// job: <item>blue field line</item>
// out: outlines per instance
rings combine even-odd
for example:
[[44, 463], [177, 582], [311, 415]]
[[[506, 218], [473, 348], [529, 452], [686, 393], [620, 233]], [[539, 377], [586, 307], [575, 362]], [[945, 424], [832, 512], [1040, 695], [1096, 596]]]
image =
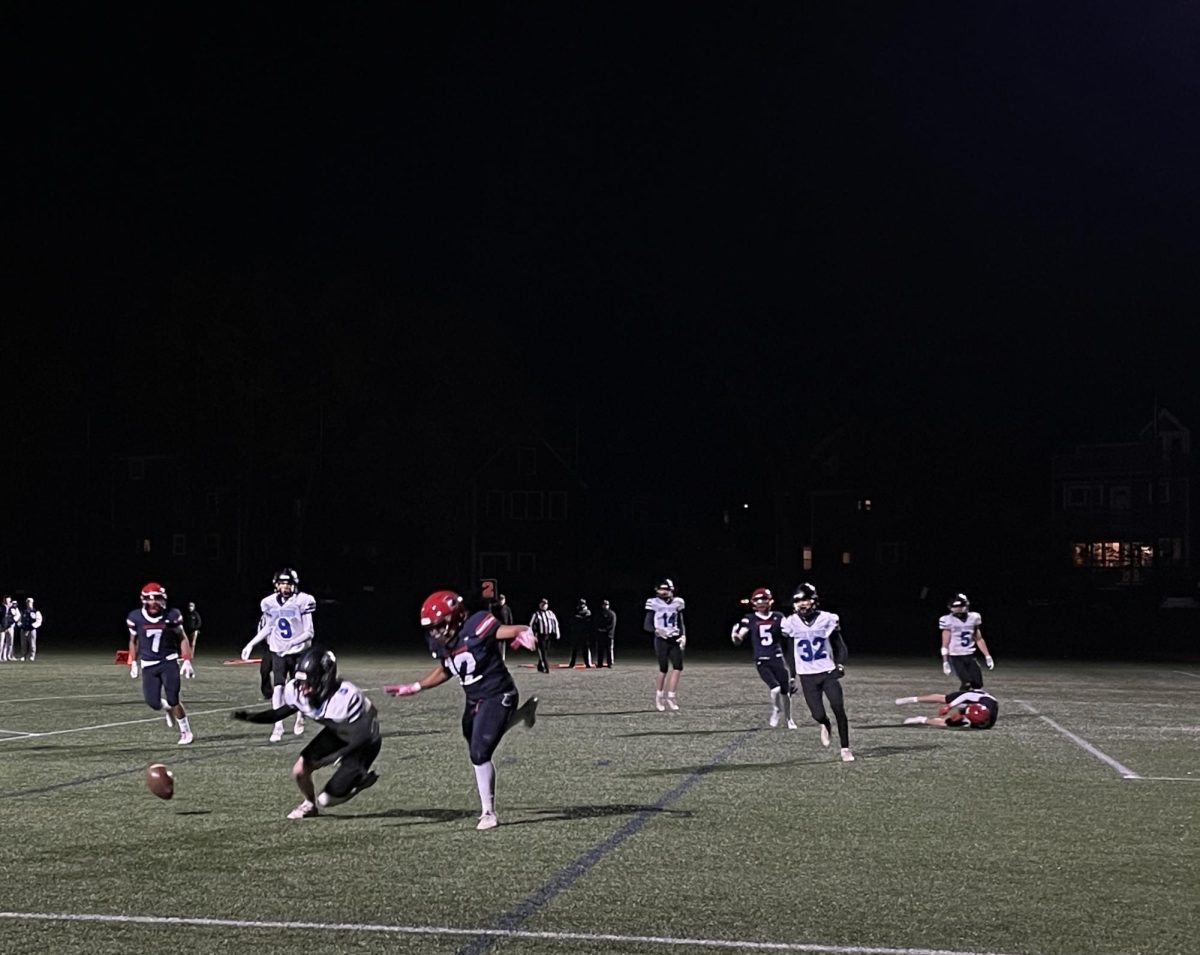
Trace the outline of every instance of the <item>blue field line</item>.
[[[638, 812], [628, 822], [606, 839], [585, 852], [566, 866], [556, 875], [512, 909], [498, 918], [487, 930], [491, 932], [510, 932], [523, 924], [557, 896], [569, 888], [622, 843], [640, 831], [650, 820], [685, 794], [712, 770], [728, 761], [758, 730], [750, 730], [741, 734], [718, 753], [706, 764], [687, 776], [648, 809]], [[490, 950], [503, 936], [481, 934], [459, 949], [459, 955], [479, 955]]]

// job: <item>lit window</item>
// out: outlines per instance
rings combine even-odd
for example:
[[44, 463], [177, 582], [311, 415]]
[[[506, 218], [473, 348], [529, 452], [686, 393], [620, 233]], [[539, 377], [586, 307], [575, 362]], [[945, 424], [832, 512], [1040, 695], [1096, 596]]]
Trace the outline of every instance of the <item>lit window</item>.
[[805, 546], [802, 550], [802, 565], [804, 570], [808, 571], [812, 569], [813, 565], [812, 550], [811, 546]]
[[841, 561], [843, 565], [849, 565], [851, 562], [851, 552], [842, 552]]

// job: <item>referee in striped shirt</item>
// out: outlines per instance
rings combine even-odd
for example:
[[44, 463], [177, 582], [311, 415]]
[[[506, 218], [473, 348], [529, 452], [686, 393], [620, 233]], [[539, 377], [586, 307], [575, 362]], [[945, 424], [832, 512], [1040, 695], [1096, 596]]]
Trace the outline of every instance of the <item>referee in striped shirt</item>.
[[549, 607], [548, 598], [541, 598], [530, 622], [530, 626], [537, 638], [537, 651], [539, 659], [537, 668], [539, 672], [548, 673], [549, 669], [547, 650], [550, 641], [560, 639], [559, 623], [556, 615]]

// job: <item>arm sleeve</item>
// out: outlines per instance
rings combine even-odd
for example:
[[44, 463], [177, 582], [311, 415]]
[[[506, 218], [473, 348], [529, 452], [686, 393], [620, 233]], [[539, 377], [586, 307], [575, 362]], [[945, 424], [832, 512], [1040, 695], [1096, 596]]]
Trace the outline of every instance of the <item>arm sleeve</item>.
[[275, 709], [247, 713], [245, 721], [247, 722], [264, 724], [277, 722], [299, 711], [294, 707], [286, 705]]
[[654, 634], [656, 629], [654, 625], [654, 615], [653, 611], [647, 611], [644, 620], [644, 630], [649, 633]]
[[677, 627], [680, 636], [686, 636], [686, 625], [684, 611], [680, 610], [677, 615], [676, 622]]
[[830, 644], [833, 655], [834, 663], [840, 665], [844, 665], [848, 656], [848, 649], [843, 636], [840, 626], [830, 634]]

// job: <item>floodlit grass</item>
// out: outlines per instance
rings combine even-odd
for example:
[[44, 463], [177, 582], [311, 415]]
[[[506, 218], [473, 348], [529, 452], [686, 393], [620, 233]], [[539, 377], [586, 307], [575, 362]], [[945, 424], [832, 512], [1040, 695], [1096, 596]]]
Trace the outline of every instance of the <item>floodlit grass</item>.
[[[614, 671], [537, 672], [513, 666], [523, 695], [542, 698], [537, 727], [513, 729], [497, 751], [499, 829], [477, 833], [478, 799], [459, 724], [463, 692], [453, 683], [411, 699], [390, 700], [377, 688], [424, 673], [428, 657], [341, 657], [342, 670], [379, 705], [385, 738], [374, 789], [314, 820], [286, 820], [299, 798], [288, 767], [315, 730], [268, 745], [269, 728], [230, 721], [231, 709], [259, 705], [256, 670], [203, 659], [183, 691], [197, 741], [187, 748], [144, 703], [127, 670], [92, 657], [47, 656], [35, 663], [0, 664], [0, 951], [16, 953], [406, 952], [647, 953], [727, 951], [1042, 953], [1191, 953], [1199, 936], [1200, 668], [1003, 662], [987, 679], [1003, 708], [995, 730], [971, 734], [900, 725], [902, 718], [934, 707], [895, 707], [895, 696], [947, 688], [936, 661], [855, 663], [845, 681], [856, 763], [840, 763], [836, 744], [825, 750], [798, 697], [796, 732], [766, 728], [767, 694], [746, 657], [687, 661], [677, 714], [653, 711], [653, 663], [625, 660]], [[157, 801], [143, 786], [144, 767], [165, 761], [177, 777], [174, 801]]]

